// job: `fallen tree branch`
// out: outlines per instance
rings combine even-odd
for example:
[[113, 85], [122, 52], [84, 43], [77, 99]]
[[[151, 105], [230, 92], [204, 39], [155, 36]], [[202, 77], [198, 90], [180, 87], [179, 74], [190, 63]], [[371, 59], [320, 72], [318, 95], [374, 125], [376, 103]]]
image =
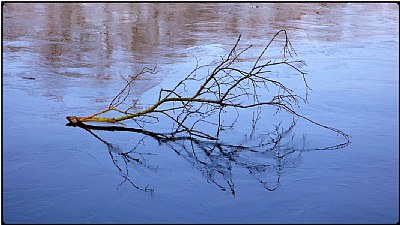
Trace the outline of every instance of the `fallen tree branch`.
[[[241, 57], [254, 46], [240, 47], [241, 35], [228, 54], [220, 59], [209, 64], [200, 66], [198, 60], [194, 70], [172, 88], [168, 89], [161, 88], [156, 102], [145, 109], [139, 110], [133, 105], [126, 104], [130, 93], [130, 88], [133, 81], [143, 75], [156, 73], [156, 69], [146, 67], [139, 73], [129, 79], [125, 79], [126, 85], [112, 100], [107, 108], [89, 116], [83, 117], [67, 116], [67, 120], [74, 125], [86, 122], [102, 122], [117, 123], [130, 119], [143, 129], [146, 124], [158, 123], [161, 118], [165, 118], [173, 123], [171, 137], [182, 134], [213, 140], [218, 140], [221, 131], [233, 127], [237, 119], [230, 123], [223, 119], [223, 113], [235, 111], [239, 117], [239, 110], [248, 109], [256, 109], [257, 113], [253, 113], [253, 129], [259, 118], [261, 107], [268, 105], [276, 108], [276, 113], [283, 110], [291, 115], [302, 118], [316, 125], [333, 131], [343, 136], [349, 144], [349, 135], [338, 129], [318, 123], [296, 112], [294, 108], [300, 106], [300, 101], [308, 103], [307, 99], [309, 87], [305, 77], [306, 73], [301, 70], [297, 65], [306, 65], [303, 60], [288, 60], [287, 55], [291, 58], [296, 54], [285, 30], [279, 30], [263, 49], [253, 64], [239, 62], [246, 61]], [[272, 68], [282, 66], [292, 70], [294, 74], [300, 75], [305, 88], [305, 97], [296, 94], [289, 87], [267, 75], [272, 73]], [[284, 42], [282, 50], [284, 57], [280, 60], [267, 58], [266, 53], [279, 36], [283, 36]], [[121, 114], [117, 117], [97, 117], [111, 111]], [[205, 127], [214, 126], [214, 132], [206, 131]], [[203, 69], [209, 69], [205, 75], [199, 75]]]

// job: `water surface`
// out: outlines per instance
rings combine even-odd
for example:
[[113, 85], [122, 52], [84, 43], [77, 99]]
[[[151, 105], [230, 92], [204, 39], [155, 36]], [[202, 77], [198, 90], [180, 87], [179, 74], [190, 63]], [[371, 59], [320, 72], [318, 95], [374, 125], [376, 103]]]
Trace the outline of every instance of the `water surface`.
[[[399, 28], [398, 4], [320, 3], [295, 4], [291, 3], [225, 3], [221, 4], [201, 3], [140, 3], [119, 3], [33, 4], [8, 3], [3, 5], [2, 50], [2, 220], [7, 223], [393, 223], [398, 221], [399, 201]], [[197, 59], [202, 63], [210, 62], [228, 53], [241, 33], [242, 44], [251, 44], [257, 49], [262, 49], [277, 31], [286, 29], [299, 58], [306, 61], [307, 82], [311, 88], [308, 105], [302, 105], [298, 112], [320, 123], [337, 128], [351, 135], [351, 143], [345, 147], [328, 151], [316, 149], [343, 142], [343, 137], [301, 119], [281, 142], [280, 148], [262, 153], [243, 151], [236, 154], [222, 154], [230, 148], [223, 146], [207, 155], [207, 151], [215, 146], [205, 142], [194, 143], [187, 140], [161, 143], [151, 135], [131, 131], [116, 132], [82, 129], [65, 125], [67, 115], [85, 116], [105, 108], [124, 85], [123, 77], [139, 73], [144, 66], [157, 67], [158, 73], [138, 79], [132, 87], [131, 100], [139, 100], [143, 108], [154, 101], [161, 87], [170, 87], [193, 70]], [[288, 119], [283, 115], [262, 118], [255, 136], [249, 139], [248, 123], [238, 123], [236, 129], [226, 134], [225, 144], [250, 145], [266, 138], [274, 126], [282, 122], [280, 129], [288, 129]], [[283, 69], [276, 78], [288, 83], [302, 95], [304, 90], [302, 82]], [[155, 124], [155, 130], [168, 129], [168, 124]], [[257, 57], [257, 50], [247, 60]]]

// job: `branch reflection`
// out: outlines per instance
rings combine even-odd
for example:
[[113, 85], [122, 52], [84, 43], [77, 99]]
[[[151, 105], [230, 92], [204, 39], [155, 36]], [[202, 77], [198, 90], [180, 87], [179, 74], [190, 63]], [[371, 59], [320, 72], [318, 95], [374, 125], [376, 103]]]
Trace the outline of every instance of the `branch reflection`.
[[[138, 166], [150, 170], [157, 169], [157, 166], [150, 165], [150, 159], [157, 154], [141, 152], [139, 146], [144, 144], [148, 138], [155, 140], [160, 144], [166, 145], [171, 149], [201, 172], [207, 182], [217, 186], [221, 191], [228, 192], [234, 196], [236, 195], [234, 173], [235, 171], [244, 170], [264, 188], [269, 191], [275, 191], [279, 186], [283, 169], [297, 167], [302, 152], [310, 151], [331, 150], [340, 149], [346, 147], [350, 142], [319, 148], [307, 149], [303, 147], [299, 149], [294, 142], [294, 135], [293, 128], [297, 125], [294, 119], [287, 128], [282, 128], [281, 124], [275, 125], [275, 129], [267, 134], [259, 143], [251, 146], [224, 144], [218, 141], [203, 140], [186, 136], [175, 137], [167, 133], [160, 133], [134, 128], [127, 128], [115, 126], [99, 126], [83, 124], [74, 124], [68, 123], [67, 126], [72, 126], [81, 128], [85, 130], [107, 146], [111, 160], [117, 169], [123, 180], [119, 186], [126, 182], [132, 185], [132, 187], [141, 191], [153, 193], [154, 189], [148, 186], [142, 187], [135, 184], [129, 173], [128, 165]], [[116, 132], [131, 132], [141, 134], [144, 136], [128, 150], [121, 149], [118, 145], [110, 143], [93, 132], [97, 130]]]

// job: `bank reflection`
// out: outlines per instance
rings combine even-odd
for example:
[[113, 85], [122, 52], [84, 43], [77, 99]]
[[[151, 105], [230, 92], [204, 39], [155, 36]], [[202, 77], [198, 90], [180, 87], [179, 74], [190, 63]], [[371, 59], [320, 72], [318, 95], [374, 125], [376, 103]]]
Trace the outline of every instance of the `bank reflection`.
[[[43, 89], [49, 90], [48, 93], [62, 98], [68, 88], [78, 86], [82, 83], [90, 84], [87, 88], [111, 88], [116, 81], [120, 81], [120, 76], [127, 76], [138, 73], [144, 66], [157, 66], [161, 68], [167, 64], [179, 66], [183, 60], [192, 60], [195, 66], [193, 55], [199, 58], [210, 56], [197, 55], [189, 49], [196, 46], [217, 44], [227, 49], [231, 48], [240, 33], [244, 39], [263, 46], [277, 30], [286, 29], [294, 41], [312, 40], [337, 41], [346, 38], [346, 34], [352, 36], [363, 35], [362, 25], [370, 21], [350, 21], [351, 5], [343, 3], [290, 3], [255, 3], [86, 3], [5, 3], [3, 9], [3, 34], [5, 58], [10, 57], [6, 53], [26, 54], [21, 63], [29, 66], [19, 67], [17, 72], [20, 77], [28, 75], [37, 78], [35, 84]], [[164, 76], [159, 76], [146, 80], [147, 85], [136, 88], [138, 96], [160, 83]], [[386, 5], [379, 4], [370, 7], [391, 7]], [[207, 53], [212, 54], [216, 49], [211, 48]], [[186, 74], [188, 70], [181, 73]]]
[[[64, 76], [77, 76], [77, 77], [98, 75], [94, 79], [100, 79], [109, 75], [115, 76], [122, 71], [128, 75], [134, 73], [137, 65], [146, 66], [157, 64], [173, 63], [187, 55], [181, 50], [201, 44], [225, 44], [229, 47], [238, 35], [242, 34], [245, 39], [265, 39], [281, 29], [289, 30], [293, 39], [300, 37], [338, 40], [343, 37], [345, 18], [337, 17], [346, 13], [337, 13], [346, 9], [347, 4], [328, 4], [324, 3], [312, 4], [256, 3], [219, 3], [162, 3], [158, 4], [146, 3], [57, 3], [13, 4], [7, 3], [4, 8], [6, 17], [4, 24], [5, 29], [4, 36], [6, 41], [10, 41], [25, 37], [37, 41], [31, 46], [33, 51], [40, 53], [44, 61], [40, 63], [52, 72]], [[9, 19], [17, 16], [20, 18]]]

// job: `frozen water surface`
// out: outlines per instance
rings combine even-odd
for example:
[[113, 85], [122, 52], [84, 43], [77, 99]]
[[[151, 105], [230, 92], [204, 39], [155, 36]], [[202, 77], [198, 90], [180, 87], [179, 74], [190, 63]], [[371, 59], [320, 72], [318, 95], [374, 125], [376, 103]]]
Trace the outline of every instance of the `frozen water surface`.
[[[296, 4], [292, 3], [178, 3], [132, 3], [71, 3], [5, 3], [2, 8], [2, 213], [2, 220], [8, 223], [398, 223], [399, 206], [399, 9], [397, 4], [323, 3]], [[67, 115], [85, 116], [105, 108], [124, 85], [122, 77], [138, 73], [144, 67], [157, 65], [158, 73], [138, 80], [133, 84], [131, 97], [144, 107], [154, 101], [160, 87], [170, 87], [193, 70], [197, 59], [203, 64], [227, 54], [241, 33], [243, 45], [254, 44], [254, 59], [277, 31], [286, 29], [299, 58], [308, 63], [303, 68], [310, 88], [309, 104], [300, 106], [298, 112], [320, 123], [340, 129], [351, 135], [351, 144], [343, 148], [327, 151], [315, 149], [343, 142], [343, 137], [301, 119], [283, 140], [279, 149], [257, 153], [247, 149], [234, 154], [223, 154], [228, 148], [223, 146], [207, 155], [206, 151], [214, 145], [206, 142], [192, 144], [189, 140], [160, 143], [153, 136], [138, 132], [87, 130], [65, 125]], [[225, 133], [224, 144], [249, 145], [266, 141], [269, 132], [280, 122], [284, 130], [289, 118], [279, 114], [273, 117], [262, 117], [255, 135], [249, 137], [248, 124], [239, 122], [236, 128]], [[274, 78], [291, 84], [297, 93], [303, 94], [302, 82], [283, 68]], [[170, 124], [155, 124], [155, 129], [166, 130]]]

